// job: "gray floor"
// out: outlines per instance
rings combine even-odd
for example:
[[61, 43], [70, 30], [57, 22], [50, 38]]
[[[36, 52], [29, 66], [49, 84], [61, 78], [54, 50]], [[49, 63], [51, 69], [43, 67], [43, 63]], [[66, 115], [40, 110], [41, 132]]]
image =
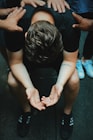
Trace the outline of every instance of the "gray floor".
[[[63, 106], [63, 98], [61, 99], [60, 100], [57, 105], [53, 106], [54, 107], [47, 108], [47, 110], [40, 112], [34, 111], [32, 118], [31, 126], [30, 131], [27, 137], [23, 138], [18, 137], [16, 130], [16, 121], [18, 116], [20, 112], [20, 108], [15, 98], [11, 94], [8, 88], [6, 78], [7, 80], [7, 66], [2, 56], [0, 54], [0, 140], [22, 140], [20, 139], [27, 140], [61, 140], [60, 135], [60, 123]], [[73, 113], [75, 122], [74, 129], [73, 133], [70, 139], [71, 140], [93, 140], [93, 80], [86, 76], [86, 78], [85, 79], [80, 81], [80, 90], [77, 98], [73, 108]], [[46, 91], [46, 95], [49, 91], [49, 89], [48, 85], [51, 86], [55, 81], [55, 77], [51, 76], [53, 77], [47, 78], [46, 76], [46, 80], [45, 80], [41, 78], [41, 84], [43, 84], [44, 85], [44, 89], [40, 89], [42, 94]], [[83, 38], [81, 41], [81, 46], [82, 44]], [[47, 87], [45, 86], [46, 83]], [[38, 84], [38, 83], [39, 82], [35, 83]]]

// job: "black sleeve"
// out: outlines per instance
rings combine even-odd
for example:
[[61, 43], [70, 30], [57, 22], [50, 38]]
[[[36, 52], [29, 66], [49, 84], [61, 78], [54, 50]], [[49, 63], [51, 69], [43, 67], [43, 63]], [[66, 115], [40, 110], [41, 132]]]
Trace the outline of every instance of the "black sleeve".
[[20, 6], [20, 4], [21, 0], [5, 0], [6, 2], [6, 7], [8, 8], [9, 6], [9, 8], [13, 7]]
[[75, 19], [73, 18], [72, 13], [70, 10], [68, 10], [62, 15], [64, 16], [63, 19], [64, 19], [63, 22], [65, 28], [62, 30], [61, 29], [63, 39], [64, 49], [69, 52], [73, 52], [77, 50], [79, 47], [80, 34], [80, 30], [79, 29], [75, 29], [71, 26], [75, 23], [76, 23]]
[[55, 21], [55, 25], [59, 30], [61, 32], [64, 46], [64, 49], [69, 52], [73, 52], [77, 50], [79, 47], [80, 31], [79, 29], [75, 29], [71, 26], [75, 23], [76, 23], [76, 22], [73, 16], [72, 15], [72, 11], [68, 9], [67, 8], [65, 13], [59, 13], [55, 11], [51, 8], [47, 9], [52, 13], [53, 16]]
[[[10, 51], [14, 52], [19, 50], [23, 48], [25, 44], [24, 33], [25, 32], [14, 32], [4, 31], [5, 39], [6, 48]], [[7, 7], [11, 8], [10, 7], [20, 6], [20, 0], [5, 0], [6, 2], [6, 7], [9, 8]]]
[[23, 32], [11, 32], [5, 31], [5, 36], [6, 48], [10, 51], [15, 52], [23, 48], [24, 48], [25, 44], [25, 37]]

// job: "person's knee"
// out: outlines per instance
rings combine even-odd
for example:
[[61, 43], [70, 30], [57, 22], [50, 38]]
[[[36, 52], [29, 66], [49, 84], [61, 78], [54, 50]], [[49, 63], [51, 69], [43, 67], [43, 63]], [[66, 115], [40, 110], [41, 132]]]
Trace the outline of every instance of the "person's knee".
[[16, 80], [12, 74], [13, 73], [9, 72], [8, 77], [8, 84], [11, 88], [12, 87], [16, 88], [18, 85]]
[[69, 88], [72, 90], [74, 90], [79, 89], [79, 85], [80, 81], [76, 70], [73, 75], [71, 77], [68, 83], [69, 84]]

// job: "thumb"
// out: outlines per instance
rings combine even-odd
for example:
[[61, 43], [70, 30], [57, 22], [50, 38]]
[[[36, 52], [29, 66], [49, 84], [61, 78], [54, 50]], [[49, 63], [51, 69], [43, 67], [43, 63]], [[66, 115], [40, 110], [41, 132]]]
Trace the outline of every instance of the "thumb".
[[30, 99], [30, 95], [29, 91], [26, 90], [27, 99], [29, 100]]
[[79, 28], [79, 24], [73, 24], [72, 27], [75, 28]]
[[22, 0], [20, 4], [22, 8], [23, 6], [24, 8], [25, 4]]
[[22, 32], [23, 31], [22, 27], [17, 26], [17, 29], [15, 30]]

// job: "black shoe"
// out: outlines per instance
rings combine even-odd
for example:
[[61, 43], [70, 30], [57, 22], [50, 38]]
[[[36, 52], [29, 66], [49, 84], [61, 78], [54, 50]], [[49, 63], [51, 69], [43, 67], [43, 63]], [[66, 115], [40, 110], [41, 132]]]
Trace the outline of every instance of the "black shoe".
[[61, 133], [60, 131], [61, 135], [61, 138], [64, 140], [68, 140], [70, 137], [72, 133], [73, 129], [74, 121], [73, 120], [72, 113], [68, 115], [64, 114], [63, 114], [62, 118], [61, 127]]
[[31, 112], [25, 112], [27, 113], [23, 113], [23, 114], [19, 116], [18, 121], [17, 128], [18, 134], [20, 137], [24, 137], [28, 134], [30, 126], [31, 120]]

